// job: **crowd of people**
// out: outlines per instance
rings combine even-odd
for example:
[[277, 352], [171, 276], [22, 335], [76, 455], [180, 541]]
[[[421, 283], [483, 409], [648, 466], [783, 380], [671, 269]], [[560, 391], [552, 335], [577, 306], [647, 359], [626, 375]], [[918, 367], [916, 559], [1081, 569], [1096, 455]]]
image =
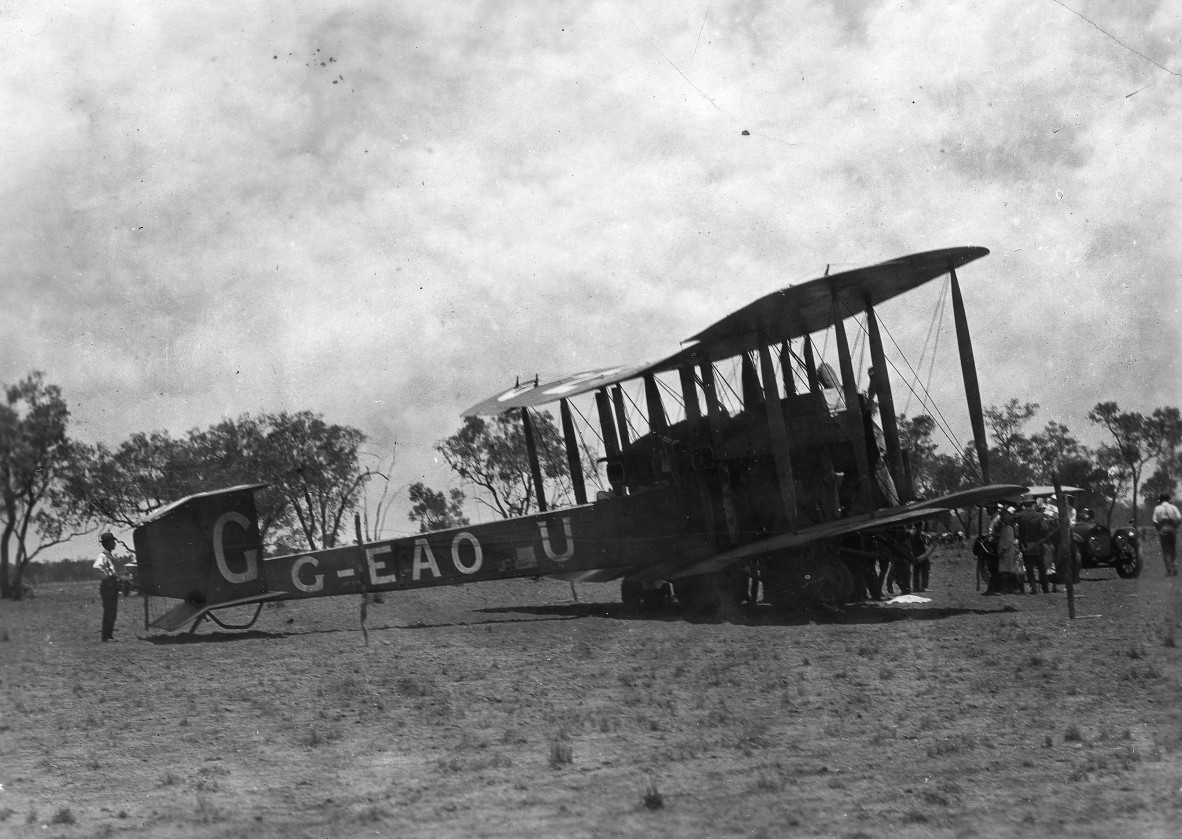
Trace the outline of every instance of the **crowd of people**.
[[934, 540], [927, 530], [927, 522], [919, 521], [909, 526], [877, 533], [865, 538], [854, 536], [842, 547], [842, 555], [850, 569], [853, 580], [852, 601], [883, 601], [887, 596], [916, 594], [928, 591]]
[[[1051, 496], [1041, 500], [1026, 498], [1017, 506], [1007, 504], [993, 505], [987, 509], [990, 519], [986, 530], [973, 547], [982, 568], [982, 575], [987, 581], [986, 595], [1015, 594], [1032, 594], [1057, 592], [1061, 574], [1055, 563], [1059, 547], [1059, 510], [1056, 497]], [[1068, 502], [1067, 508], [1069, 521], [1073, 526], [1078, 518], [1075, 507]], [[1072, 582], [1078, 582], [1078, 561], [1072, 561]], [[1086, 509], [1079, 514], [1086, 519], [1092, 514]]]

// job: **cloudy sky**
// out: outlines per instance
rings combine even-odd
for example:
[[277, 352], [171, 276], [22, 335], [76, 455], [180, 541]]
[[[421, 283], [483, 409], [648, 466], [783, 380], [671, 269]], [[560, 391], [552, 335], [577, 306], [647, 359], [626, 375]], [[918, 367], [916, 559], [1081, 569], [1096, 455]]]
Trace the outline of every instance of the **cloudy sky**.
[[[659, 357], [722, 315], [775, 288], [845, 268], [939, 247], [981, 244], [993, 253], [961, 271], [986, 405], [1017, 397], [1096, 442], [1085, 413], [1102, 398], [1139, 411], [1178, 402], [1182, 273], [1182, 61], [1178, 56], [1182, 4], [1087, 0], [750, 2], [636, 0], [462, 3], [0, 2], [0, 265], [0, 382], [40, 369], [66, 393], [78, 438], [115, 444], [138, 430], [182, 431], [250, 411], [308, 408], [364, 429], [376, 454], [399, 446], [395, 481], [446, 482], [429, 446], [458, 427], [460, 411], [521, 377]], [[941, 282], [881, 314], [888, 328], [918, 355], [939, 302]], [[961, 437], [968, 437], [948, 311], [933, 386]]]

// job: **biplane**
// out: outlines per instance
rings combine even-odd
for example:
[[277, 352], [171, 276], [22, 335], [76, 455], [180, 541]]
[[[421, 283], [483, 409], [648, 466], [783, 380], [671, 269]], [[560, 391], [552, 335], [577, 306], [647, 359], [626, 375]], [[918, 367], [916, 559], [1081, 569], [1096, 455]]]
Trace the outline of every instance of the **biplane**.
[[[464, 417], [513, 413], [523, 422], [538, 512], [515, 518], [378, 541], [350, 545], [264, 558], [253, 499], [255, 484], [188, 496], [156, 512], [133, 532], [144, 594], [182, 601], [153, 624], [170, 632], [199, 622], [227, 609], [278, 600], [389, 591], [511, 578], [549, 576], [571, 581], [620, 582], [624, 605], [637, 609], [668, 595], [693, 609], [726, 608], [754, 576], [762, 584], [766, 601], [787, 607], [810, 603], [840, 603], [851, 596], [858, 562], [911, 523], [1025, 491], [1025, 487], [989, 484], [989, 461], [972, 345], [956, 271], [989, 253], [982, 247], [958, 247], [926, 252], [821, 277], [768, 294], [691, 336], [676, 352], [652, 362], [591, 370], [558, 378], [517, 383], [466, 410]], [[981, 480], [975, 488], [937, 499], [916, 500], [898, 430], [890, 375], [876, 314], [879, 305], [948, 274], [960, 360]], [[559, 412], [574, 505], [556, 508], [547, 503], [531, 412], [556, 402]], [[607, 481], [591, 498], [584, 481], [587, 453], [576, 433], [571, 401], [582, 395], [593, 400]], [[866, 392], [860, 393], [845, 322], [861, 316], [874, 372]], [[818, 359], [812, 336], [832, 331], [841, 377]], [[738, 381], [724, 401], [718, 368], [729, 361]], [[629, 419], [624, 385], [639, 394], [630, 404], [644, 422]]]

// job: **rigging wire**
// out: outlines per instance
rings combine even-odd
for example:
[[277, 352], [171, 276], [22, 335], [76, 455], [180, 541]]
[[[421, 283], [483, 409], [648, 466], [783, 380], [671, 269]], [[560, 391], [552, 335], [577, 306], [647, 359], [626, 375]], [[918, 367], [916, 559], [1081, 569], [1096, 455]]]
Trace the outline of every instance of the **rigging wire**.
[[[635, 399], [624, 388], [620, 388], [623, 395], [632, 406], [636, 417], [645, 416]], [[628, 427], [632, 434], [632, 439], [635, 440], [642, 436], [632, 421], [625, 412]], [[649, 431], [652, 431], [650, 425]]]
[[[925, 387], [923, 391], [924, 396], [920, 398], [921, 405], [930, 406], [938, 416], [941, 429], [956, 448], [959, 452], [964, 447], [953, 431], [950, 423], [944, 415], [939, 405], [931, 395], [930, 391]], [[910, 370], [910, 364], [888, 328], [884, 323], [881, 328], [888, 337], [898, 353]], [[918, 386], [918, 371], [912, 370]], [[898, 371], [894, 364], [890, 362], [892, 367]]]
[[[945, 284], [929, 325], [919, 359], [916, 365], [917, 369], [922, 369], [933, 333], [942, 321], [944, 306], [950, 281], [946, 279]], [[910, 393], [902, 413], [908, 413], [911, 397]], [[934, 370], [935, 349], [933, 349], [932, 361], [930, 365], [930, 370]]]
[[[560, 464], [556, 462], [554, 454], [546, 440], [546, 436], [539, 431], [535, 435], [540, 441], [546, 455], [547, 465], [557, 476], [554, 480], [558, 485], [565, 500], [569, 501], [573, 494], [573, 486], [568, 475], [565, 485], [562, 480], [563, 474]], [[552, 425], [554, 419], [550, 413], [545, 412]], [[541, 418], [542, 411], [535, 409], [534, 414]], [[542, 474], [543, 485], [545, 481], [545, 473]], [[535, 429], [540, 428], [535, 422]], [[535, 501], [538, 494], [535, 492]], [[558, 499], [550, 499], [554, 501]]]
[[[907, 377], [891, 359], [887, 359], [888, 364], [893, 368], [900, 378], [917, 397], [925, 408], [930, 406], [936, 415], [933, 419], [947, 439], [952, 443], [964, 464], [975, 477], [981, 478], [979, 467], [974, 469], [964, 453], [965, 449], [951, 428], [951, 424], [944, 415], [938, 404], [931, 396], [930, 392], [925, 389], [925, 396], [919, 396], [912, 387]], [[880, 318], [880, 324], [898, 353], [918, 383], [918, 372], [912, 368], [906, 356], [886, 326], [882, 324]], [[850, 308], [845, 307], [848, 313]], [[863, 330], [867, 328], [860, 325]]]
[[[584, 438], [580, 427], [576, 426], [576, 434], [589, 464], [594, 466], [594, 471], [589, 473], [594, 480], [599, 490], [605, 490], [598, 464], [598, 459], [588, 446]], [[568, 404], [580, 418], [585, 426], [591, 429], [592, 433], [603, 443], [603, 439], [591, 424], [587, 420], [577, 406], [572, 400], [568, 400]]]
[[927, 381], [925, 387], [925, 392], [929, 392], [931, 381], [935, 366], [935, 360], [938, 356], [938, 348], [942, 331], [943, 319], [946, 301], [946, 297], [941, 300], [939, 315], [940, 326], [937, 327], [935, 335], [931, 360], [929, 364], [929, 371]]
[[[880, 325], [883, 331], [887, 334], [899, 355], [903, 360], [911, 374], [910, 378], [896, 365], [892, 359], [887, 358], [887, 363], [910, 390], [918, 396], [910, 382], [911, 378], [915, 378], [918, 385], [918, 374], [911, 366], [905, 355], [886, 327], [882, 325], [880, 318]], [[937, 425], [945, 435], [956, 447], [959, 452], [961, 447], [952, 430], [950, 424], [928, 393], [928, 399], [931, 403], [932, 408], [938, 416]], [[921, 403], [927, 408], [927, 402], [920, 396]], [[868, 338], [868, 331], [864, 325], [859, 324], [860, 328], [866, 331]], [[848, 313], [850, 308], [845, 306]]]

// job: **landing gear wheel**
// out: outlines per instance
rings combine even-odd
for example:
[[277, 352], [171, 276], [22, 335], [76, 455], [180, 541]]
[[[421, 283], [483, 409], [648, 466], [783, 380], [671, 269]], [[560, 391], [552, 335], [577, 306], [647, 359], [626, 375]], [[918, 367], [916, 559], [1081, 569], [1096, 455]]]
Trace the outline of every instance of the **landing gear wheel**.
[[634, 580], [624, 580], [621, 584], [621, 600], [623, 604], [625, 613], [633, 615], [637, 614], [641, 611], [644, 596], [643, 585], [640, 581]]
[[717, 613], [725, 617], [730, 616], [737, 612], [746, 582], [746, 575], [731, 569], [717, 573], [696, 575], [680, 578], [674, 581], [673, 590], [678, 602], [687, 610], [708, 614]]
[[1117, 560], [1115, 566], [1118, 576], [1125, 579], [1138, 578], [1142, 570], [1142, 562], [1137, 550], [1126, 545], [1117, 548]]
[[803, 591], [809, 601], [827, 605], [839, 605], [848, 601], [853, 591], [853, 578], [846, 564], [838, 559], [825, 557], [806, 570]]
[[789, 611], [816, 605], [839, 605], [848, 601], [853, 591], [853, 577], [846, 563], [832, 553], [813, 552], [777, 557], [764, 564], [763, 579], [765, 586], [765, 598], [778, 608]]

